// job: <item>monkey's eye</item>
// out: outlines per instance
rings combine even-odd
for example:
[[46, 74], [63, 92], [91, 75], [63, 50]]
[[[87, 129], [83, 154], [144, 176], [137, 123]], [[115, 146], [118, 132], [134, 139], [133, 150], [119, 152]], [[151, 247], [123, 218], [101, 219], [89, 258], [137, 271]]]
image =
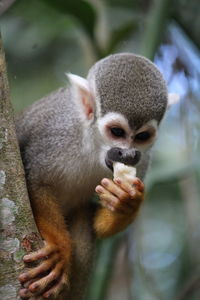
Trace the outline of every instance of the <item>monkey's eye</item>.
[[123, 129], [119, 127], [114, 127], [110, 128], [110, 130], [113, 136], [117, 137], [121, 137], [124, 138], [126, 134], [124, 130], [125, 129]]
[[137, 142], [145, 142], [150, 139], [151, 135], [151, 133], [147, 131], [142, 131], [144, 132], [141, 132], [137, 134], [136, 135], [134, 140]]

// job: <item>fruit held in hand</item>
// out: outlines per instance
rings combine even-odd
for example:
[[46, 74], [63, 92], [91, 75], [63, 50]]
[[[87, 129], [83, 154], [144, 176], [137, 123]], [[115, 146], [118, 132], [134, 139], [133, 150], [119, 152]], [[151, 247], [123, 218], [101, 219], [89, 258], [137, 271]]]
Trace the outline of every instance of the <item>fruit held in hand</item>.
[[136, 178], [136, 168], [132, 167], [133, 166], [128, 166], [122, 163], [116, 162], [114, 162], [113, 165], [114, 175], [114, 179], [121, 178], [119, 179], [128, 180], [132, 180], [135, 176]]

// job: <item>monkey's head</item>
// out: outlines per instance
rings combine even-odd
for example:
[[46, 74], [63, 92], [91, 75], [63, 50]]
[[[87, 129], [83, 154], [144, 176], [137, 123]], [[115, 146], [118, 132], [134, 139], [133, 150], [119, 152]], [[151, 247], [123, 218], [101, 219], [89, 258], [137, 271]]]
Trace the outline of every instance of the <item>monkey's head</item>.
[[95, 144], [98, 144], [99, 138], [99, 155], [101, 163], [111, 169], [114, 161], [122, 162], [128, 165], [143, 165], [143, 160], [147, 159], [147, 153], [152, 146], [157, 135], [158, 128], [168, 106], [174, 101], [176, 101], [176, 95], [168, 96], [167, 91], [166, 84], [160, 72], [153, 63], [143, 57], [127, 53], [122, 53], [109, 56], [99, 61], [90, 69], [87, 79], [82, 78], [76, 75], [68, 74], [69, 78], [74, 89], [76, 99], [84, 121], [90, 128], [89, 132], [93, 135]]

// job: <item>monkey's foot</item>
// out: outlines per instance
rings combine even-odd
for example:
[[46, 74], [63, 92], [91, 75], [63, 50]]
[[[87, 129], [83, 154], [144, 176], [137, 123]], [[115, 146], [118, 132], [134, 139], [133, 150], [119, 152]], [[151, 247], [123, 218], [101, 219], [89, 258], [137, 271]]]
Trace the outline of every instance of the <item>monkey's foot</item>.
[[24, 288], [21, 288], [19, 294], [21, 298], [26, 299], [33, 297], [41, 296], [47, 298], [51, 296], [55, 297], [59, 294], [63, 287], [68, 285], [68, 278], [67, 273], [69, 270], [69, 253], [67, 253], [67, 249], [64, 251], [56, 245], [46, 244], [45, 247], [37, 251], [27, 255], [25, 255], [23, 259], [25, 263], [31, 263], [43, 259], [43, 261], [37, 266], [20, 275], [19, 279]]
[[134, 177], [131, 181], [123, 181], [119, 178], [115, 178], [113, 182], [111, 179], [103, 178], [100, 185], [96, 187], [96, 191], [99, 195], [101, 202], [102, 206], [107, 208], [114, 213], [115, 212], [122, 214], [133, 216], [137, 213], [142, 202], [144, 197], [144, 185], [139, 178]]

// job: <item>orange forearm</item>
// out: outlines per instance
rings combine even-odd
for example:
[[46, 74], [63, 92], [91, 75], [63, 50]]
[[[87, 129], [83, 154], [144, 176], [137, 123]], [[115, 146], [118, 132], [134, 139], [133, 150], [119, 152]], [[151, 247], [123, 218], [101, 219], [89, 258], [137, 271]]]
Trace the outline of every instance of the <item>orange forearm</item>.
[[109, 237], [122, 231], [130, 224], [132, 223], [136, 216], [136, 214], [134, 214], [126, 215], [110, 211], [109, 209], [101, 207], [97, 211], [95, 217], [94, 224], [94, 228], [97, 236], [101, 238]]

